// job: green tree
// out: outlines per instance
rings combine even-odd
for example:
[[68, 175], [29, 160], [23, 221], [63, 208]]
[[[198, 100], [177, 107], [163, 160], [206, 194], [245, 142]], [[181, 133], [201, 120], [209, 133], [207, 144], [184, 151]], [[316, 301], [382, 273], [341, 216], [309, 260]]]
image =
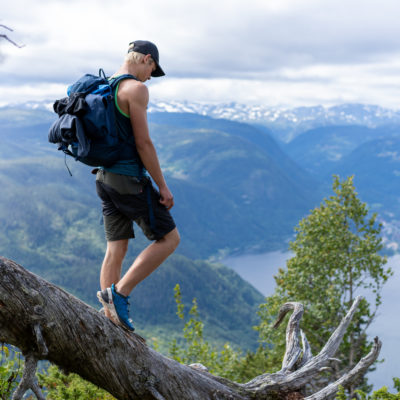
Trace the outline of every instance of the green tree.
[[[357, 396], [358, 394], [358, 399], [363, 400], [400, 400], [400, 378], [393, 378], [394, 387], [397, 393], [390, 393], [387, 387], [385, 386], [373, 392], [370, 396], [362, 390], [356, 390]], [[336, 396], [336, 400], [347, 400], [344, 388], [340, 386], [340, 389]]]
[[10, 399], [19, 382], [22, 377], [23, 363], [23, 359], [21, 353], [17, 349], [12, 346], [6, 345], [8, 346], [2, 345], [0, 353], [0, 399], [5, 400]]
[[51, 365], [46, 371], [45, 373], [39, 374], [39, 383], [44, 388], [47, 393], [46, 398], [50, 400], [114, 400], [116, 399], [107, 392], [82, 378], [79, 375], [71, 373], [67, 375], [61, 372], [58, 367]]
[[[262, 322], [257, 328], [262, 342], [273, 344], [268, 353], [268, 370], [276, 370], [281, 362], [285, 347], [285, 332], [281, 329], [277, 331], [271, 327], [281, 305], [288, 301], [297, 301], [303, 303], [306, 309], [302, 321], [302, 328], [308, 339], [314, 354], [321, 349], [358, 294], [367, 295], [370, 302], [363, 300], [358, 312], [346, 334], [337, 355], [341, 362], [332, 364], [332, 371], [324, 377], [324, 381], [336, 379], [340, 373], [354, 365], [367, 352], [370, 347], [366, 331], [376, 315], [376, 311], [381, 303], [381, 289], [392, 273], [390, 269], [385, 269], [386, 257], [379, 254], [383, 247], [380, 235], [381, 226], [377, 221], [376, 214], [370, 215], [366, 205], [358, 199], [352, 176], [343, 181], [334, 175], [333, 188], [334, 194], [326, 199], [305, 218], [301, 220], [295, 229], [297, 233], [294, 241], [290, 243], [290, 250], [295, 254], [287, 263], [287, 269], [280, 269], [275, 278], [277, 286], [273, 295], [266, 298], [266, 302], [260, 306], [259, 314]], [[365, 378], [353, 386], [346, 389], [352, 397], [356, 386], [368, 391]]]
[[[116, 400], [109, 393], [101, 389], [77, 375], [72, 373], [67, 375], [63, 374], [56, 366], [50, 365], [44, 372], [38, 373], [39, 383], [46, 394], [46, 398], [50, 400]], [[24, 362], [23, 356], [19, 350], [13, 346], [7, 345], [3, 345], [0, 350], [0, 400], [10, 400], [22, 377]], [[37, 398], [32, 394], [25, 400], [32, 400]]]
[[[240, 349], [233, 349], [229, 343], [224, 344], [223, 348], [219, 349], [214, 345], [205, 340], [203, 333], [204, 324], [199, 317], [197, 302], [195, 297], [192, 302], [192, 306], [189, 312], [190, 318], [185, 324], [183, 330], [183, 336], [184, 340], [180, 345], [176, 339], [170, 341], [169, 350], [169, 356], [179, 362], [184, 364], [199, 363], [205, 366], [210, 373], [238, 382], [243, 381], [243, 372], [241, 366], [243, 357]], [[185, 320], [184, 311], [184, 305], [182, 301], [179, 283], [174, 287], [174, 295], [177, 306], [177, 315], [181, 320]]]

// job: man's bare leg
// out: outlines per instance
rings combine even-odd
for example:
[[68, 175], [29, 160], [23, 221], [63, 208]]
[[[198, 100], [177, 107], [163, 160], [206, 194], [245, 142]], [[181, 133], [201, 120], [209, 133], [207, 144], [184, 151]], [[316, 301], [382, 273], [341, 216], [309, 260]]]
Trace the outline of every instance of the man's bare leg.
[[129, 239], [122, 239], [124, 240], [111, 241], [107, 242], [107, 248], [104, 260], [102, 266], [100, 274], [100, 285], [102, 290], [106, 288], [111, 286], [112, 283], [116, 284], [120, 279], [121, 275], [122, 263], [127, 251]]
[[[124, 240], [111, 241], [107, 242], [107, 248], [104, 260], [102, 266], [100, 274], [100, 285], [102, 290], [103, 290], [109, 287], [114, 283], [115, 285], [120, 280], [121, 276], [122, 263], [127, 252], [129, 239], [122, 239]], [[110, 318], [109, 312], [105, 307], [105, 315]]]
[[118, 292], [126, 296], [130, 294], [134, 287], [153, 272], [168, 256], [174, 252], [180, 241], [180, 237], [177, 228], [175, 228], [161, 239], [154, 242], [141, 252], [135, 260], [133, 264], [119, 282], [115, 286]]

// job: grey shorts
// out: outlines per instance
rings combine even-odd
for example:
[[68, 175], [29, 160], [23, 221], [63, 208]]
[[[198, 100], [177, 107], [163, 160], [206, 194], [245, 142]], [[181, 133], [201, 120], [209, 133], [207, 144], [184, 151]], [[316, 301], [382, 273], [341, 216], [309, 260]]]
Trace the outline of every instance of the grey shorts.
[[137, 178], [125, 175], [116, 174], [108, 171], [98, 170], [96, 176], [96, 189], [98, 195], [102, 201], [103, 217], [106, 237], [107, 241], [113, 241], [134, 238], [133, 222], [136, 222], [149, 240], [159, 240], [176, 227], [175, 223], [171, 215], [164, 205], [159, 202], [160, 196], [159, 192], [154, 188], [149, 178], [143, 178], [140, 182]]

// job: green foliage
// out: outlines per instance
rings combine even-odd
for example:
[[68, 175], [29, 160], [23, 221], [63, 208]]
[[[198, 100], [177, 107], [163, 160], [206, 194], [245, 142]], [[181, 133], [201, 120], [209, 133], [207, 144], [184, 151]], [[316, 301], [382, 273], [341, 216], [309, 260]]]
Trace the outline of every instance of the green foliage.
[[[197, 302], [195, 297], [192, 302], [192, 306], [189, 312], [190, 318], [185, 324], [183, 330], [184, 343], [180, 346], [175, 338], [169, 345], [169, 356], [179, 362], [185, 364], [200, 363], [207, 367], [210, 373], [224, 377], [231, 380], [238, 381], [243, 380], [242, 371], [238, 367], [243, 360], [242, 351], [239, 349], [234, 349], [226, 342], [221, 350], [204, 339], [203, 331], [204, 325], [199, 316]], [[177, 315], [181, 320], [185, 320], [184, 311], [184, 305], [182, 301], [181, 293], [179, 283], [174, 287], [174, 295], [177, 306]]]
[[299, 223], [295, 240], [290, 243], [290, 249], [295, 255], [287, 263], [287, 269], [281, 269], [275, 278], [277, 286], [274, 295], [267, 297], [265, 304], [260, 306], [259, 314], [262, 320], [257, 328], [262, 341], [273, 345], [269, 352], [268, 368], [273, 370], [278, 368], [283, 356], [285, 347], [285, 330], [273, 330], [271, 322], [275, 319], [281, 305], [288, 301], [297, 301], [303, 303], [306, 309], [302, 321], [302, 328], [306, 334], [314, 353], [319, 351], [350, 307], [357, 294], [361, 291], [373, 299], [371, 304], [363, 300], [344, 338], [337, 355], [342, 360], [340, 368], [336, 368], [336, 376], [340, 375], [340, 370], [354, 365], [369, 350], [370, 346], [365, 331], [376, 315], [376, 310], [381, 303], [381, 289], [392, 273], [389, 269], [385, 269], [386, 258], [379, 254], [383, 247], [380, 235], [381, 226], [376, 222], [376, 214], [369, 216], [367, 206], [359, 200], [355, 191], [352, 177], [340, 182], [336, 175], [333, 184], [334, 193]]
[[340, 385], [338, 391], [336, 395], [335, 400], [347, 400], [346, 394], [343, 386]]
[[22, 376], [23, 364], [22, 356], [20, 352], [19, 352], [11, 346], [7, 346], [3, 345], [1, 349], [0, 356], [0, 396], [1, 400], [6, 400], [10, 399], [13, 392], [17, 386]]
[[[362, 390], [355, 390], [356, 395], [357, 399], [364, 400], [400, 400], [400, 378], [393, 378], [395, 390], [398, 392], [396, 393], [390, 393], [387, 387], [385, 386], [373, 392], [372, 395], [368, 395], [367, 393]], [[341, 385], [337, 394], [334, 400], [348, 400], [344, 389]]]
[[[267, 372], [269, 352], [267, 347], [260, 345], [255, 352], [249, 351], [245, 354], [239, 349], [233, 348], [229, 343], [225, 343], [221, 349], [205, 340], [203, 331], [204, 325], [199, 316], [197, 302], [194, 298], [189, 312], [190, 318], [185, 324], [183, 328], [183, 341], [178, 342], [176, 338], [169, 343], [169, 356], [183, 364], [200, 363], [207, 367], [210, 373], [238, 382], [246, 382], [257, 376]], [[180, 286], [178, 283], [174, 289], [174, 296], [177, 307], [177, 314], [181, 321], [185, 319]]]
[[[38, 373], [39, 383], [43, 391], [47, 394], [46, 398], [50, 400], [113, 400], [114, 398], [110, 394], [87, 381], [75, 374], [64, 375], [56, 366], [51, 366], [42, 373]], [[3, 345], [0, 352], [0, 400], [10, 400], [16, 388], [22, 377], [24, 363], [22, 355], [15, 347], [7, 345]], [[35, 396], [29, 396], [27, 399], [33, 400]]]
[[38, 374], [39, 378], [39, 384], [45, 388], [47, 392], [47, 399], [52, 400], [113, 400], [114, 398], [109, 393], [86, 381], [76, 374], [72, 374], [65, 375], [55, 366], [53, 365], [48, 368], [47, 373], [43, 374]]

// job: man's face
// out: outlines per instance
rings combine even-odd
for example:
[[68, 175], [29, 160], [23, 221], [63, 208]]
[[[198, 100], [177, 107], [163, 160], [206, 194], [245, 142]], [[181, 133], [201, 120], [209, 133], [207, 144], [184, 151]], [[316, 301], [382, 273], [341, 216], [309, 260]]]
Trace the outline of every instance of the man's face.
[[143, 67], [139, 78], [142, 82], [144, 82], [151, 79], [151, 75], [156, 69], [156, 64], [154, 60], [152, 59], [150, 55], [147, 55], [144, 59]]

